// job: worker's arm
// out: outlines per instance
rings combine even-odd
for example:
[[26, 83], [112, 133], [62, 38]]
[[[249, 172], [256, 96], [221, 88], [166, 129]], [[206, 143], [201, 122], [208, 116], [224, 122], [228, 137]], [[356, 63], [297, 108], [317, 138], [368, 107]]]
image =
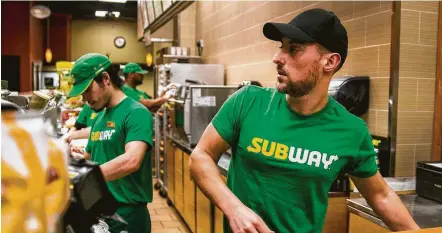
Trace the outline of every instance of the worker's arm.
[[[125, 119], [124, 130], [126, 132], [124, 144], [125, 146], [125, 150], [124, 154], [120, 155], [113, 159], [105, 163], [100, 166], [106, 181], [112, 181], [126, 176], [138, 170], [142, 163], [143, 159], [151, 159], [149, 158], [144, 158], [147, 151], [150, 151], [152, 147], [153, 133], [153, 127], [152, 116], [150, 112], [143, 108], [139, 108], [131, 111]], [[91, 151], [89, 147], [87, 151]]]
[[168, 99], [164, 97], [158, 97], [160, 98], [152, 99], [141, 99], [139, 102], [144, 105], [144, 106], [150, 110], [151, 109], [159, 108], [160, 106], [166, 102], [167, 102]]
[[375, 212], [392, 231], [396, 231], [415, 230], [420, 229], [413, 219], [404, 205], [398, 196], [386, 183], [378, 171], [374, 176], [367, 178], [363, 178], [351, 177], [351, 178], [355, 185], [367, 202], [373, 209]]
[[375, 157], [376, 153], [373, 146], [372, 138], [366, 125], [361, 135], [362, 135], [361, 142], [358, 154], [348, 168], [348, 172], [355, 185], [366, 200], [376, 213], [392, 231], [419, 229], [406, 208], [394, 191], [393, 192], [383, 179], [378, 170]]
[[230, 227], [233, 233], [255, 232], [264, 233], [271, 232], [262, 219], [236, 197], [224, 183], [217, 167], [217, 163], [222, 154], [231, 146], [235, 146], [238, 140], [241, 122], [244, 114], [251, 107], [250, 100], [244, 98], [247, 96], [248, 88], [244, 88], [229, 97], [217, 113], [210, 124], [206, 128], [200, 140], [190, 156], [189, 167], [191, 176], [203, 193], [217, 206], [221, 209], [229, 221]]
[[255, 232], [266, 233], [271, 232], [262, 219], [255, 213], [241, 202], [230, 190], [224, 183], [218, 170], [217, 163], [222, 154], [229, 148], [229, 144], [220, 136], [211, 123], [204, 132], [198, 144], [191, 154], [189, 162], [189, 167], [191, 176], [197, 185], [206, 196], [217, 206], [223, 211], [229, 221], [232, 232], [236, 233], [251, 232]]
[[149, 148], [148, 144], [142, 141], [131, 141], [125, 145], [125, 153], [113, 159], [108, 162], [101, 165], [100, 167], [106, 181], [110, 181], [118, 179], [126, 176], [138, 170], [140, 167], [146, 152]]

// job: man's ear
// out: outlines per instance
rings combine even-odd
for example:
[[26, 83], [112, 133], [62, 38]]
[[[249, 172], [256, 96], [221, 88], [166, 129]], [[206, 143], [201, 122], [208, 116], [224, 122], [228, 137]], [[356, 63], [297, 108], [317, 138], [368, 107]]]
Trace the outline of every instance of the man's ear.
[[326, 57], [326, 61], [324, 67], [324, 72], [329, 73], [334, 73], [338, 68], [340, 64], [341, 60], [341, 56], [337, 53], [333, 53], [327, 56]]
[[103, 84], [104, 83], [106, 85], [111, 85], [110, 75], [109, 75], [106, 71], [102, 73]]

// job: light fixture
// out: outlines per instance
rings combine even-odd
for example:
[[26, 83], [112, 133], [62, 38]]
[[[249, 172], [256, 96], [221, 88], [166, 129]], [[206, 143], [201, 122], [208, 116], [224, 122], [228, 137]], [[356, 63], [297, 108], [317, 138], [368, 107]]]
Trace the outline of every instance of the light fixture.
[[117, 19], [120, 15], [120, 12], [114, 11], [112, 13]]
[[30, 10], [30, 14], [34, 17], [39, 19], [43, 19], [49, 17], [51, 15], [51, 11], [47, 6], [41, 5], [34, 5]]
[[47, 63], [51, 63], [52, 59], [52, 53], [50, 48], [47, 48], [45, 54], [45, 59]]
[[95, 16], [98, 17], [105, 17], [107, 15], [107, 11], [95, 11]]
[[126, 3], [127, 0], [100, 0], [98, 1], [105, 2], [120, 3]]

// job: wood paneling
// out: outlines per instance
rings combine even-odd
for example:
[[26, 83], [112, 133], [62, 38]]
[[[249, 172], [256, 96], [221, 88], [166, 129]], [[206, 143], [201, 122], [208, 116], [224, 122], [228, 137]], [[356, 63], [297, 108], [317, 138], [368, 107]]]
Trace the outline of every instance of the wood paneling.
[[184, 203], [183, 190], [184, 192], [183, 185], [183, 153], [181, 149], [177, 148], [175, 150], [175, 165], [174, 163], [175, 171], [174, 177], [175, 191], [175, 206], [178, 212], [182, 215], [183, 215], [184, 211]]
[[325, 233], [336, 233], [340, 232], [344, 233], [347, 232], [348, 228], [348, 209], [346, 201], [347, 197], [330, 197], [328, 202], [328, 206], [325, 220], [324, 227], [322, 232]]
[[167, 184], [168, 196], [172, 203], [175, 203], [175, 193], [174, 174], [175, 176], [174, 167], [175, 148], [172, 144], [172, 141], [169, 139], [167, 139], [165, 144], [167, 168]]
[[202, 192], [199, 188], [197, 188], [196, 195], [196, 233], [211, 233], [212, 231], [213, 222], [212, 213], [212, 206], [210, 201]]
[[349, 231], [347, 232], [352, 233], [383, 233], [392, 232], [387, 229], [380, 226], [366, 219], [352, 213], [350, 213]]
[[196, 222], [195, 217], [196, 211], [195, 200], [196, 202], [195, 194], [196, 188], [195, 184], [191, 179], [188, 165], [189, 161], [190, 155], [184, 152], [183, 153], [183, 182], [184, 186], [183, 189], [184, 208], [183, 212], [184, 214], [183, 216], [187, 224], [193, 233], [194, 231], [195, 233]]

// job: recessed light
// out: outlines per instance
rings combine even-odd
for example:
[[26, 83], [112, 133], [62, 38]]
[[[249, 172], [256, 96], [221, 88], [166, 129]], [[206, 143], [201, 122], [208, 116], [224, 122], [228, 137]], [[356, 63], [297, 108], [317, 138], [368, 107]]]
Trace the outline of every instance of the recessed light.
[[120, 12], [113, 11], [112, 13], [117, 19], [120, 15]]
[[98, 17], [105, 17], [107, 13], [107, 11], [95, 11], [95, 16]]

